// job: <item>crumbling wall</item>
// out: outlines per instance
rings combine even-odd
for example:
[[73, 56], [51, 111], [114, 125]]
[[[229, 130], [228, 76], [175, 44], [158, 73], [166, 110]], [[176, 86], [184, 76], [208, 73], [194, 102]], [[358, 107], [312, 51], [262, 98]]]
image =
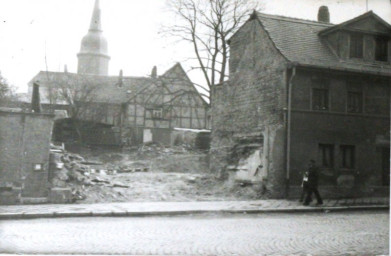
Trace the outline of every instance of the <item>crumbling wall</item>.
[[[284, 153], [285, 137], [284, 114], [283, 109], [286, 105], [286, 82], [285, 78], [286, 62], [270, 40], [267, 33], [262, 27], [257, 19], [246, 23], [231, 40], [231, 44], [235, 46], [231, 50], [231, 57], [235, 62], [233, 71], [228, 82], [216, 88], [212, 104], [212, 127], [211, 170], [225, 172], [228, 167], [245, 165], [247, 169], [247, 174], [237, 173], [240, 177], [247, 176], [248, 180], [263, 182], [272, 197], [281, 197], [280, 193], [284, 184]], [[247, 141], [243, 144], [244, 138], [254, 136], [263, 136], [264, 144], [254, 147], [240, 158], [233, 157], [232, 152], [239, 146], [250, 148]], [[255, 164], [264, 165], [254, 178], [255, 172], [254, 168]]]

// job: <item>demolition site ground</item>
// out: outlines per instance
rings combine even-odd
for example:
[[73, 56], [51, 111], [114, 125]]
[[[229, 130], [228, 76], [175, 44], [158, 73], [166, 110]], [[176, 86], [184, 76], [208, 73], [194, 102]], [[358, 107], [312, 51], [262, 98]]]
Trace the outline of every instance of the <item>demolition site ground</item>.
[[232, 183], [210, 172], [208, 168], [208, 156], [207, 152], [195, 150], [180, 146], [169, 148], [157, 145], [145, 145], [141, 147], [124, 151], [92, 150], [84, 150], [79, 154], [72, 153], [56, 148], [52, 149], [56, 152], [56, 163], [62, 163], [52, 177], [52, 186], [63, 188], [69, 187], [72, 189], [73, 201], [77, 203], [90, 203], [146, 201], [207, 201], [230, 200], [247, 200], [263, 198], [254, 187]]

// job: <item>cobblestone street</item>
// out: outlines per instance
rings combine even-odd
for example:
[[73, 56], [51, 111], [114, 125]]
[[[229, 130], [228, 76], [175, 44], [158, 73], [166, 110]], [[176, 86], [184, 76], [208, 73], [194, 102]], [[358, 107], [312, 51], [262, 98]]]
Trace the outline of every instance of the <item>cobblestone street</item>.
[[0, 253], [12, 253], [25, 254], [29, 253], [50, 254], [121, 254], [144, 255], [286, 255], [301, 255], [305, 254], [320, 255], [380, 255], [389, 253], [389, 215], [387, 211], [369, 212], [289, 214], [229, 215], [203, 215], [187, 217], [109, 218], [67, 218], [23, 220], [5, 220], [0, 222]]

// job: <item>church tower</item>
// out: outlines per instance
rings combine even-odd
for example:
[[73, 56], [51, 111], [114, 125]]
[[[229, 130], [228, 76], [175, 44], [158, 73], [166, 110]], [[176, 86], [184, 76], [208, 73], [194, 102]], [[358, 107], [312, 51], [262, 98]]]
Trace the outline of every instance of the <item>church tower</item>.
[[103, 35], [101, 27], [101, 16], [99, 4], [99, 0], [96, 0], [93, 12], [89, 30], [86, 36], [83, 37], [81, 44], [80, 52], [78, 54], [78, 74], [108, 75], [108, 67], [110, 58], [108, 54], [107, 40]]

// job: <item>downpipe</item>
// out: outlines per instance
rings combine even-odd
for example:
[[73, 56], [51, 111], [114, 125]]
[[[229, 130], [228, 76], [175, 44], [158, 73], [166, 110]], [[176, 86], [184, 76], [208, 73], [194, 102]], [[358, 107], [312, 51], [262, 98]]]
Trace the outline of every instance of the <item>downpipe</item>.
[[288, 200], [289, 196], [290, 182], [290, 166], [291, 136], [291, 115], [292, 95], [292, 82], [296, 74], [296, 68], [294, 62], [292, 66], [292, 71], [288, 84], [288, 95], [287, 124], [287, 134], [286, 155], [286, 180], [285, 184], [286, 184], [285, 192], [285, 196]]

